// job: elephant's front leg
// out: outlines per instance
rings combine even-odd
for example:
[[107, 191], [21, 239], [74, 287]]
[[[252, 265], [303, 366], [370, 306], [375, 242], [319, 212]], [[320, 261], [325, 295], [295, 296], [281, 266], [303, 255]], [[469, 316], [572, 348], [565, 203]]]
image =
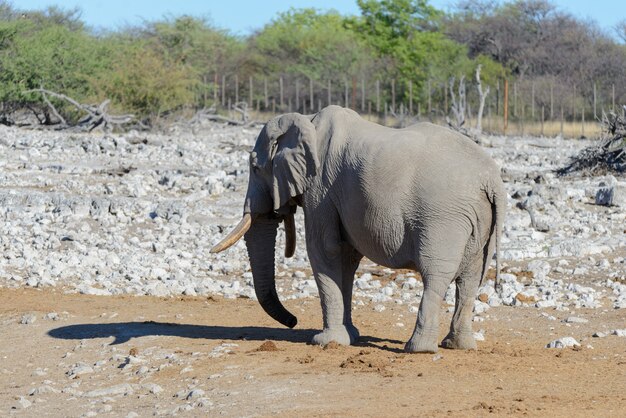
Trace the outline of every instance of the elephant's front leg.
[[359, 330], [353, 325], [351, 314], [352, 304], [352, 293], [355, 273], [363, 256], [357, 252], [352, 246], [347, 243], [342, 243], [342, 289], [344, 309], [344, 323], [350, 335], [352, 345], [357, 342], [360, 336]]
[[351, 341], [350, 333], [344, 323], [344, 317], [345, 313], [342, 286], [341, 261], [340, 257], [337, 257], [335, 265], [313, 266], [313, 269], [319, 292], [323, 317], [323, 331], [313, 337], [313, 344], [325, 345], [332, 341], [336, 342], [343, 345], [350, 345]]

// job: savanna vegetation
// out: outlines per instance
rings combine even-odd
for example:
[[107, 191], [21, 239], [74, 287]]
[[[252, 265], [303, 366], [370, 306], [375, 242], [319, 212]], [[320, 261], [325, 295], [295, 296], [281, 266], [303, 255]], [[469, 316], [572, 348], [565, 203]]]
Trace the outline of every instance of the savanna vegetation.
[[290, 9], [248, 36], [237, 36], [198, 16], [175, 16], [113, 31], [97, 31], [85, 25], [78, 10], [66, 10], [54, 7], [43, 10], [24, 10], [0, 0], [0, 118], [10, 124], [12, 112], [29, 110], [43, 123], [53, 124], [57, 122], [46, 99], [70, 121], [81, 117], [79, 110], [65, 101], [31, 90], [42, 88], [66, 95], [81, 103], [100, 103], [109, 98], [112, 111], [132, 114], [148, 125], [168, 115], [242, 100], [261, 110], [308, 110], [332, 102], [351, 105], [362, 111], [368, 108], [382, 112], [380, 102], [410, 108], [414, 111], [449, 113], [451, 81], [464, 77], [471, 86], [476, 68], [480, 64], [483, 84], [491, 88], [490, 111], [501, 112], [503, 80], [507, 79], [512, 86], [509, 101], [516, 100], [515, 115], [534, 115], [542, 107], [554, 117], [561, 109], [569, 119], [586, 110], [593, 116], [626, 100], [626, 71], [626, 46], [618, 40], [625, 37], [624, 27], [602, 28], [593, 22], [580, 20], [546, 0], [513, 0], [501, 2], [486, 0], [461, 1], [449, 14], [435, 8], [426, 0], [357, 0], [361, 15], [347, 16], [311, 9]]

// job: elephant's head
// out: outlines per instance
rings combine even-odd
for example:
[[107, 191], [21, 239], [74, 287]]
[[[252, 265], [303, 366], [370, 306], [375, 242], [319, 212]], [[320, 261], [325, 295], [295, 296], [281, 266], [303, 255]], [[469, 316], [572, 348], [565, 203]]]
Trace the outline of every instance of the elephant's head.
[[290, 257], [294, 254], [296, 237], [293, 216], [298, 201], [306, 190], [309, 182], [317, 174], [319, 163], [316, 147], [316, 131], [309, 118], [296, 113], [291, 113], [274, 118], [267, 123], [258, 136], [255, 146], [250, 155], [250, 177], [244, 207], [243, 218], [229, 235], [211, 249], [212, 253], [222, 251], [234, 244], [244, 235], [252, 270], [256, 295], [262, 307], [272, 318], [289, 327], [294, 327], [298, 320], [283, 307], [276, 292], [274, 270], [274, 254], [277, 228], [280, 221], [284, 221], [286, 236], [285, 256]]

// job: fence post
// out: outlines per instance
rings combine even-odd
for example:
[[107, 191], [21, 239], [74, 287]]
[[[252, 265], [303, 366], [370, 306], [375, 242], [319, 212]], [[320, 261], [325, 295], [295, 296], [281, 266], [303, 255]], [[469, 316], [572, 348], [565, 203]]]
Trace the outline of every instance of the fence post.
[[[235, 74], [235, 103], [238, 103], [239, 101], [239, 89], [238, 80], [238, 76], [239, 75]], [[230, 109], [230, 106], [229, 107]]]
[[380, 82], [377, 78], [376, 83], [376, 110], [377, 114], [380, 114]]
[[365, 110], [365, 82], [363, 78], [362, 77], [361, 84], [361, 111], [364, 112]]
[[513, 86], [513, 97], [514, 101], [513, 106], [513, 116], [516, 117], [518, 116], [517, 109], [517, 81], [514, 81]]
[[328, 83], [328, 106], [332, 105], [331, 104], [332, 97], [331, 96], [331, 88], [332, 88], [331, 84], [331, 80], [329, 78]]
[[387, 126], [387, 117], [388, 107], [387, 102], [385, 102], [384, 107], [384, 114], [383, 125], [386, 126]]
[[544, 134], [544, 130], [545, 112], [545, 107], [546, 106], [542, 105], [541, 126], [541, 135], [543, 138]]
[[554, 105], [553, 88], [553, 82], [551, 82], [550, 85], [550, 120], [553, 120], [554, 118], [554, 108], [553, 103]]
[[563, 138], [564, 134], [564, 111], [562, 106], [561, 105], [560, 112], [560, 130], [561, 138]]
[[392, 79], [391, 82], [391, 92], [392, 98], [391, 96], [392, 101], [392, 105], [391, 109], [395, 112], [396, 105], [395, 100], [396, 99], [395, 94], [395, 79]]
[[585, 133], [585, 112], [584, 103], [583, 105], [581, 115], [581, 120], [582, 124], [581, 125], [581, 135], [584, 139]]
[[504, 108], [504, 126], [503, 131], [504, 129], [504, 134], [505, 136], [507, 131], [508, 125], [508, 79], [505, 79], [504, 82], [504, 104], [503, 102]]
[[535, 115], [535, 85], [534, 80], [531, 85], [531, 115], [532, 121], [534, 121]]
[[226, 103], [225, 98], [226, 76], [224, 75], [222, 75], [222, 80], [221, 99], [221, 103], [222, 107], [224, 107]]
[[266, 111], [269, 107], [268, 87], [267, 82], [267, 77], [265, 77], [264, 80], [264, 108]]
[[612, 111], [615, 112], [615, 84], [612, 84]]
[[313, 87], [313, 83], [312, 78], [309, 78], [309, 85], [310, 107], [310, 111], [313, 112], [314, 110], [314, 100]]
[[284, 107], [284, 93], [283, 78], [281, 75], [279, 80], [280, 94], [280, 110], [283, 111]]
[[501, 113], [499, 113], [500, 109], [500, 86], [499, 79], [497, 79], [496, 90], [496, 114], [497, 116]]
[[214, 103], [217, 107], [218, 100], [217, 98], [218, 92], [218, 85], [219, 87], [218, 80], [218, 75], [216, 72], [214, 76], [213, 91], [213, 97]]
[[344, 88], [345, 92], [344, 99], [344, 107], [349, 107], [349, 88], [347, 79], [344, 79]]
[[572, 106], [572, 122], [575, 122], [576, 118], [576, 96], [577, 90], [575, 85], [573, 88], [573, 94], [571, 106]]
[[525, 101], [521, 100], [522, 104], [522, 111], [520, 117], [520, 125], [522, 129], [522, 136], [524, 136], [524, 119], [526, 119], [526, 109], [523, 104], [524, 102]]
[[412, 80], [409, 80], [409, 114], [412, 115], [413, 113], [413, 103], [412, 84]]
[[444, 84], [444, 109], [443, 113], [445, 117], [446, 116], [450, 113], [448, 113], [449, 109], [448, 104], [448, 85], [445, 81]]
[[431, 90], [431, 81], [429, 78], [428, 83], [428, 111], [429, 119], [431, 116], [432, 109]]
[[202, 90], [203, 102], [203, 107], [206, 107], [207, 99], [207, 91], [208, 87], [207, 76], [205, 75], [203, 75], [203, 86]]
[[[299, 81], [300, 80], [296, 79], [295, 88], [296, 92], [294, 93], [296, 94], [295, 101], [295, 111], [298, 112], [299, 110]], [[304, 111], [303, 113], [305, 113]]]
[[251, 75], [249, 78], [249, 107], [252, 108], [253, 108], [253, 78]]
[[594, 80], [593, 87], [593, 103], [594, 119], [597, 119], [597, 98], [596, 83]]
[[356, 111], [356, 95], [357, 97], [356, 91], [357, 87], [356, 82], [356, 78], [354, 75], [352, 78], [352, 98], [351, 96], [352, 109]]

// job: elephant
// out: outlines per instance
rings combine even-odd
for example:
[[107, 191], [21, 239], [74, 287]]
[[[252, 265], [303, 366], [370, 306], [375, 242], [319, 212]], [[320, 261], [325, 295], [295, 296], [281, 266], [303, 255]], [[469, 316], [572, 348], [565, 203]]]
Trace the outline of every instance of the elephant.
[[267, 314], [287, 327], [294, 327], [298, 321], [280, 302], [276, 290], [274, 273], [275, 241], [279, 223], [284, 222], [286, 241], [285, 256], [292, 257], [295, 247], [294, 214], [299, 206], [304, 210], [306, 249], [318, 289], [323, 315], [323, 330], [313, 337], [312, 343], [324, 345], [332, 341], [344, 345], [356, 344], [360, 334], [351, 317], [352, 289], [356, 270], [363, 257], [389, 268], [413, 269], [421, 274], [424, 287], [413, 334], [404, 347], [407, 352], [436, 352], [438, 348], [439, 312], [448, 287], [455, 280], [456, 304], [449, 332], [440, 345], [445, 348], [477, 349], [472, 330], [472, 313], [477, 291], [496, 252], [496, 283], [499, 272], [499, 246], [507, 200], [499, 169], [493, 160], [472, 140], [450, 129], [429, 123], [420, 123], [404, 129], [389, 128], [364, 120], [355, 111], [337, 106], [329, 106], [314, 115], [288, 113], [269, 120], [260, 132], [249, 158], [250, 172], [242, 219], [229, 235], [212, 248], [212, 252], [223, 251], [244, 236], [258, 301]]

